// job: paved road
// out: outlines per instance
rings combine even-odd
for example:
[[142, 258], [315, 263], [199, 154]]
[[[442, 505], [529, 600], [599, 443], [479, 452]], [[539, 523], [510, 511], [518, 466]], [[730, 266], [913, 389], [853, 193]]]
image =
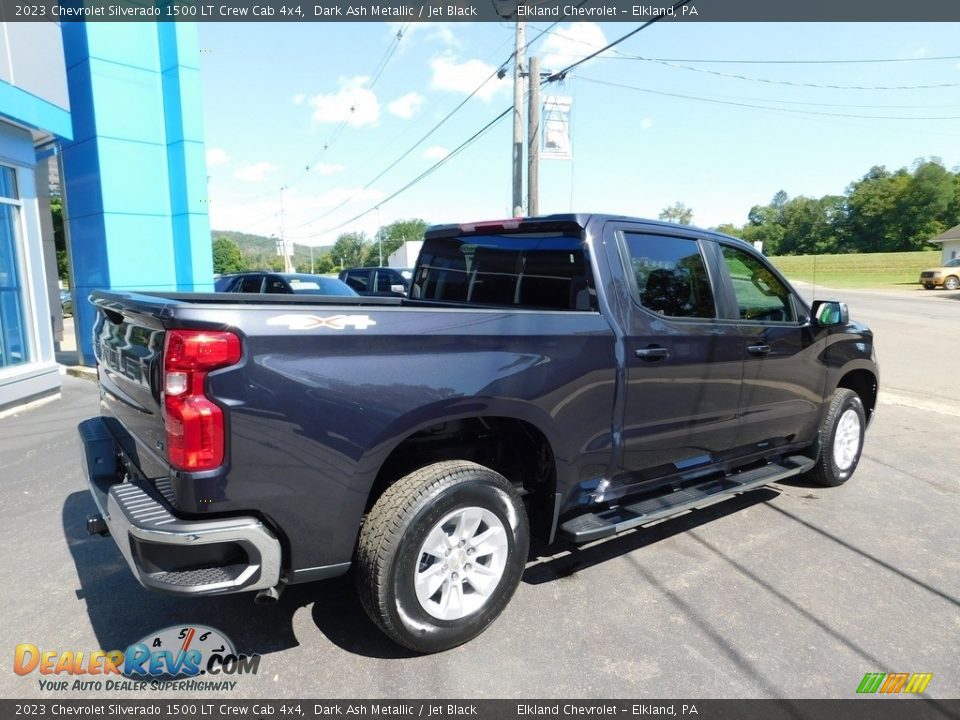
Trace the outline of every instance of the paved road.
[[[476, 641], [438, 656], [412, 657], [383, 638], [364, 617], [346, 580], [288, 590], [274, 608], [256, 607], [247, 596], [185, 601], [147, 593], [132, 580], [111, 540], [86, 536], [82, 520], [94, 509], [81, 476], [74, 426], [97, 411], [94, 384], [67, 376], [61, 402], [0, 421], [0, 490], [5, 519], [0, 535], [5, 554], [3, 649], [10, 654], [0, 678], [2, 697], [44, 696], [34, 676], [18, 677], [9, 670], [14, 645], [23, 641], [59, 651], [121, 648], [151, 632], [179, 623], [206, 623], [226, 632], [242, 652], [263, 654], [259, 675], [240, 679], [231, 697], [607, 697], [851, 697], [864, 672], [934, 672], [927, 694], [940, 698], [960, 696], [960, 535], [960, 485], [956, 472], [957, 416], [903, 404], [884, 405], [869, 433], [864, 459], [853, 481], [836, 490], [784, 483], [584, 549], [561, 549], [531, 562], [516, 597], [498, 621]], [[917, 403], [951, 381], [951, 358], [960, 348], [956, 322], [960, 301], [843, 292], [855, 315], [877, 326], [884, 384]], [[918, 346], [923, 327], [940, 339]]]
[[960, 416], [960, 375], [957, 364], [960, 342], [956, 337], [960, 326], [960, 291], [948, 292], [940, 290], [928, 291], [912, 286], [908, 289], [883, 291], [834, 290], [796, 282], [799, 290], [809, 299], [839, 299], [848, 303], [851, 317], [868, 325], [875, 331], [878, 357], [881, 367], [882, 402], [938, 410], [942, 413]]

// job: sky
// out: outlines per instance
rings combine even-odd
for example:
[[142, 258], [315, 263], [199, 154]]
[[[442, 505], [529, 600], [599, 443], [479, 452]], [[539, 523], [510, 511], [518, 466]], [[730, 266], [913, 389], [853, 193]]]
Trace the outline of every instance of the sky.
[[[571, 97], [572, 159], [540, 162], [540, 212], [604, 212], [654, 218], [666, 207], [680, 201], [693, 210], [693, 223], [702, 227], [745, 223], [751, 206], [767, 203], [782, 188], [789, 196], [839, 194], [873, 166], [910, 167], [917, 158], [940, 157], [948, 169], [960, 165], [960, 24], [678, 23], [658, 22], [575, 69], [564, 81], [543, 86], [541, 94]], [[200, 23], [199, 30], [211, 228], [281, 236], [305, 245], [331, 245], [342, 232], [375, 230], [397, 219], [419, 217], [432, 224], [510, 217], [512, 118], [510, 113], [426, 177], [395, 195], [510, 107], [513, 101], [512, 64], [502, 81], [494, 73], [514, 52], [515, 23]], [[526, 23], [527, 54], [539, 56], [543, 70], [559, 71], [638, 27], [629, 23]], [[812, 62], [869, 59], [889, 62]]]

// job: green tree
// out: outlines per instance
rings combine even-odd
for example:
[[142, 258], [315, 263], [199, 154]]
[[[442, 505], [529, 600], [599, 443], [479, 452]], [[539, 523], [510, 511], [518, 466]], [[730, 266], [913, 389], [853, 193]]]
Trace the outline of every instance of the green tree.
[[327, 274], [332, 272], [334, 267], [334, 262], [329, 252], [324, 254], [320, 257], [315, 259], [314, 264], [315, 272], [319, 274]]
[[240, 272], [246, 269], [246, 265], [242, 254], [238, 246], [232, 241], [224, 237], [219, 237], [213, 241], [213, 260], [214, 272], [217, 274], [224, 274]]
[[389, 256], [401, 247], [405, 242], [421, 240], [428, 225], [423, 219], [417, 218], [399, 220], [379, 228], [369, 248], [364, 262], [365, 266], [375, 266], [380, 264], [381, 256], [380, 244], [382, 241], [382, 263], [387, 266]]
[[674, 205], [663, 209], [658, 216], [659, 219], [680, 224], [687, 225], [691, 224], [693, 220], [693, 211], [680, 202], [676, 202]]
[[64, 227], [63, 214], [63, 206], [61, 197], [51, 197], [50, 201], [54, 234], [58, 279], [66, 281], [69, 285], [69, 267]]
[[369, 243], [369, 240], [365, 233], [352, 232], [341, 234], [330, 251], [335, 263], [339, 263], [341, 267], [362, 266]]

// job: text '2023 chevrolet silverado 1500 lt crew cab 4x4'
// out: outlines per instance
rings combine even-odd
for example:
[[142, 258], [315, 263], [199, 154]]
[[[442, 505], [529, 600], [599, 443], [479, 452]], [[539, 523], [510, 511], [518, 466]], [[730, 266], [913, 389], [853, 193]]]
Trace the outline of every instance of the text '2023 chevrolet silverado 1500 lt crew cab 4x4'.
[[437, 651], [468, 641], [491, 623], [511, 598], [524, 572], [531, 537], [587, 543], [801, 473], [823, 485], [840, 485], [854, 473], [877, 396], [878, 378], [871, 331], [851, 321], [839, 302], [806, 303], [762, 256], [737, 239], [698, 229], [621, 217], [575, 214], [437, 227], [427, 230], [408, 299], [95, 292], [95, 346], [101, 390], [101, 415], [80, 425], [91, 489], [101, 512], [87, 521], [90, 532], [111, 533], [135, 576], [148, 588], [185, 596], [257, 590], [260, 601], [275, 599], [284, 586], [353, 572], [366, 613], [394, 640], [417, 651]]

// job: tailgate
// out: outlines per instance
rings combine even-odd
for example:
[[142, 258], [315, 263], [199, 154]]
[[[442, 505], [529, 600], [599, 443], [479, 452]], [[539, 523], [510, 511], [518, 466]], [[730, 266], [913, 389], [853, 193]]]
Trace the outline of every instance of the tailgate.
[[165, 447], [166, 437], [161, 409], [162, 371], [162, 356], [165, 332], [158, 315], [150, 307], [138, 308], [124, 307], [117, 303], [95, 302], [99, 309], [93, 339], [101, 390], [101, 411], [109, 428], [144, 475], [149, 478], [166, 477], [169, 471]]

